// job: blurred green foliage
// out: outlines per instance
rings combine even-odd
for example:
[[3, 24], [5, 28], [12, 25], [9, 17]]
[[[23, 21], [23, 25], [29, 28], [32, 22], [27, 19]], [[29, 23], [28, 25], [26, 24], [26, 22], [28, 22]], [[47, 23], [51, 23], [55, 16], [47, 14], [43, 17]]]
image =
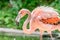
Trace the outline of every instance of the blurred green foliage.
[[27, 17], [27, 15], [21, 19], [20, 24], [19, 26], [16, 25], [15, 20], [15, 19], [17, 15], [19, 10], [23, 8], [26, 8], [30, 10], [31, 11], [35, 8], [39, 6], [49, 6], [55, 8], [60, 14], [60, 0], [0, 0], [0, 27], [2, 27], [13, 28], [22, 29], [22, 25], [25, 20]]
[[[15, 20], [15, 19], [17, 15], [19, 10], [23, 8], [29, 9], [31, 11], [35, 8], [39, 6], [49, 6], [55, 8], [60, 14], [60, 0], [0, 0], [0, 27], [10, 28], [21, 29], [22, 29], [23, 22], [24, 22], [28, 15], [25, 16], [21, 19], [20, 24], [19, 26], [16, 25]], [[17, 40], [39, 40], [39, 38], [37, 37], [12, 37], [0, 36], [0, 40], [14, 40], [14, 38]]]

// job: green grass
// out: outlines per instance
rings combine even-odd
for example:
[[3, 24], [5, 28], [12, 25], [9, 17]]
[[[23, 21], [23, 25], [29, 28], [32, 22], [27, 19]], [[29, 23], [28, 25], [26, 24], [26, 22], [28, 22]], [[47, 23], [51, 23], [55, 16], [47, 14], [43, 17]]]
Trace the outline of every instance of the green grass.
[[[18, 36], [14, 37], [10, 36], [0, 36], [0, 40], [40, 40], [40, 37], [35, 37], [23, 36]], [[43, 37], [43, 40], [51, 40], [51, 38], [49, 37]], [[60, 40], [60, 39], [56, 38], [55, 40]]]
[[0, 36], [0, 40], [13, 40], [15, 38], [11, 37]]
[[12, 37], [4, 36], [0, 36], [0, 40], [15, 40], [13, 39], [20, 40], [39, 40], [39, 37], [29, 37], [25, 36], [21, 37], [23, 36], [16, 37]]

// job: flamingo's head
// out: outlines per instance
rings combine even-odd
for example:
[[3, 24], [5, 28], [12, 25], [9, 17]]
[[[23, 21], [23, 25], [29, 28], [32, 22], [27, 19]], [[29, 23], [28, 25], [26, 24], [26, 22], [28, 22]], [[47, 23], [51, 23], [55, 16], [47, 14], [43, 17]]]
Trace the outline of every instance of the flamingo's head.
[[18, 14], [15, 20], [17, 25], [19, 25], [19, 21], [22, 17], [26, 15], [27, 12], [28, 14], [29, 10], [25, 9], [21, 9], [18, 13]]

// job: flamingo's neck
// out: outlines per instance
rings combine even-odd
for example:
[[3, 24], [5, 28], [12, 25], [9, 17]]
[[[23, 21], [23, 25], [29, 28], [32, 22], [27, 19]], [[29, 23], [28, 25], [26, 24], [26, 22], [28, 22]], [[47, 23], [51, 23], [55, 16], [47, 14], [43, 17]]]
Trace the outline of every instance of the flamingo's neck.
[[27, 11], [28, 17], [25, 21], [23, 25], [23, 27], [26, 27], [29, 22], [31, 18], [31, 15], [30, 10], [28, 13]]

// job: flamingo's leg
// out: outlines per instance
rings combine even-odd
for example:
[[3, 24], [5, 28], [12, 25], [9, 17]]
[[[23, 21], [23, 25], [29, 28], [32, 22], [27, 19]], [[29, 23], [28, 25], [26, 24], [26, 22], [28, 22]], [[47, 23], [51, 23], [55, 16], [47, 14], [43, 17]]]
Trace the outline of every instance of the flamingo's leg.
[[53, 40], [53, 37], [51, 31], [48, 31], [49, 35], [50, 33], [51, 40]]
[[44, 31], [40, 30], [40, 40], [43, 40], [42, 36], [43, 38], [43, 32]]
[[58, 31], [60, 31], [60, 23], [57, 27]]

